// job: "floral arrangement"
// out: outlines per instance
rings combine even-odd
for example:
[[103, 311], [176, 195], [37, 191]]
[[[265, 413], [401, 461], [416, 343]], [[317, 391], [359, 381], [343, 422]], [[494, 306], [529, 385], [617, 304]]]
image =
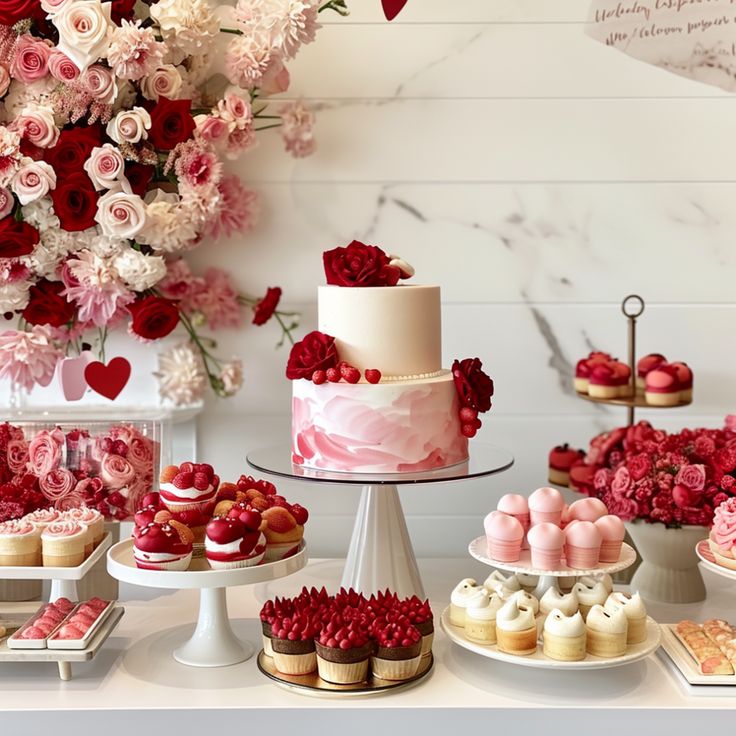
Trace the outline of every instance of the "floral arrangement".
[[478, 415], [490, 411], [494, 392], [494, 383], [490, 376], [482, 370], [482, 362], [478, 357], [454, 361], [451, 369], [456, 390], [461, 405], [458, 413], [463, 436], [470, 438], [475, 436], [482, 423]]
[[713, 520], [714, 509], [736, 493], [736, 416], [727, 417], [725, 429], [686, 429], [670, 434], [643, 421], [635, 425], [599, 435], [592, 440], [585, 462], [585, 481], [574, 483], [578, 490], [601, 499], [613, 513], [625, 520], [642, 519], [649, 523], [660, 522], [672, 528], [684, 524], [709, 526]]
[[23, 428], [4, 423], [0, 425], [0, 521], [19, 518], [38, 509], [51, 507], [62, 510], [84, 506], [99, 510], [106, 518], [122, 520], [131, 517], [144, 496], [151, 491], [159, 456], [159, 445], [133, 424], [114, 424], [102, 433], [93, 434], [87, 429], [78, 428], [65, 430], [60, 427], [25, 432]]
[[346, 15], [345, 0], [237, 0], [234, 6], [213, 8], [208, 0], [3, 0], [0, 9], [0, 314], [19, 319], [18, 329], [0, 331], [0, 376], [27, 390], [50, 383], [59, 360], [95, 341], [102, 356], [107, 332], [120, 326], [141, 341], [159, 340], [181, 325], [188, 339], [162, 354], [158, 375], [162, 397], [180, 405], [201, 399], [207, 384], [220, 396], [232, 395], [242, 384], [241, 361], [222, 362], [212, 351], [216, 343], [198, 333], [200, 328], [239, 327], [248, 308], [253, 311], [252, 322], [260, 326], [275, 317], [286, 340], [297, 323], [296, 314], [277, 310], [282, 291], [275, 286], [258, 299], [240, 293], [226, 272], [213, 268], [196, 276], [181, 255], [205, 243], [248, 231], [257, 219], [257, 196], [235, 176], [226, 173], [225, 164], [254, 148], [259, 131], [279, 127], [287, 151], [299, 158], [314, 151], [313, 115], [300, 101], [287, 103], [272, 111], [266, 98], [289, 88], [287, 64], [303, 46], [315, 40], [320, 12], [330, 9]]

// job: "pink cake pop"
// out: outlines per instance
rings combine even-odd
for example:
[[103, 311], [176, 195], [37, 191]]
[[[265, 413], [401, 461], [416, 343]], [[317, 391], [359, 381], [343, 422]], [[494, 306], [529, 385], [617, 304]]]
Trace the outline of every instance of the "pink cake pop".
[[599, 499], [590, 497], [577, 500], [571, 504], [568, 511], [568, 523], [573, 520], [586, 521], [593, 522], [609, 513], [605, 504]]
[[549, 487], [542, 487], [533, 492], [530, 496], [528, 502], [531, 526], [544, 522], [548, 522], [559, 526], [561, 522], [562, 511], [565, 505], [564, 499], [561, 493], [556, 489]]
[[559, 568], [565, 540], [565, 533], [555, 524], [548, 522], [543, 522], [532, 527], [527, 536], [531, 550], [532, 566], [542, 570], [553, 570]]
[[498, 511], [494, 511], [487, 516], [484, 521], [489, 557], [500, 562], [514, 562], [519, 560], [524, 531], [521, 522], [514, 517]]
[[590, 569], [596, 566], [599, 560], [602, 539], [602, 535], [593, 522], [589, 521], [576, 521], [568, 526], [565, 531], [565, 555], [567, 566], [579, 569]]
[[625, 528], [623, 522], [619, 517], [612, 515], [606, 515], [596, 520], [595, 525], [602, 537], [602, 542], [600, 552], [600, 562], [609, 563], [617, 562], [620, 556], [622, 544], [625, 534]]

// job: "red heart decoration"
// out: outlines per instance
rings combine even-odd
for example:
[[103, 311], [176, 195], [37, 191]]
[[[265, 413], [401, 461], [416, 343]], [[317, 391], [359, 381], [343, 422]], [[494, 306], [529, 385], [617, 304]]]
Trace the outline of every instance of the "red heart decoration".
[[115, 357], [109, 361], [108, 366], [98, 360], [87, 365], [84, 371], [84, 376], [90, 388], [99, 394], [113, 401], [119, 395], [129, 380], [131, 372], [131, 366], [128, 360], [122, 357]]
[[394, 19], [401, 11], [409, 0], [381, 0], [385, 17], [390, 21]]

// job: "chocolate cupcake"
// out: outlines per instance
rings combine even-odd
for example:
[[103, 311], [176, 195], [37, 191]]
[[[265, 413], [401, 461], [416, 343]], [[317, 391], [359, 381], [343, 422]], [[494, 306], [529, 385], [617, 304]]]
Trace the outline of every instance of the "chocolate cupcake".
[[317, 659], [314, 639], [316, 632], [313, 622], [306, 614], [297, 613], [290, 617], [284, 618], [277, 618], [271, 625], [272, 636], [271, 641], [274, 663], [278, 671], [287, 675], [304, 675], [315, 671], [317, 667]]
[[382, 626], [374, 627], [374, 636], [377, 647], [375, 654], [371, 658], [371, 668], [375, 677], [386, 680], [399, 681], [410, 679], [416, 675], [421, 661], [422, 636], [418, 629], [410, 623], [406, 617], [402, 617], [399, 621]]
[[353, 684], [367, 681], [370, 657], [374, 650], [374, 644], [369, 638], [366, 626], [357, 619], [346, 624], [340, 615], [336, 614], [327, 624], [316, 641], [317, 663], [320, 677], [327, 682], [338, 684]]

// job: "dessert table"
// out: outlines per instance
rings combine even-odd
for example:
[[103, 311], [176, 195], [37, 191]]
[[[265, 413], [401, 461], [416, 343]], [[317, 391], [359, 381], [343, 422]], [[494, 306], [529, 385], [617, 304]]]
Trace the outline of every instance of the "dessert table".
[[[736, 706], [736, 688], [714, 687], [696, 690], [685, 683], [671, 666], [662, 650], [643, 661], [613, 669], [587, 672], [534, 670], [479, 657], [452, 644], [437, 626], [434, 674], [420, 686], [393, 695], [343, 699], [306, 697], [280, 689], [257, 671], [254, 661], [208, 671], [179, 665], [169, 653], [189, 632], [197, 617], [198, 591], [145, 589], [121, 584], [121, 600], [127, 612], [94, 662], [79, 665], [72, 682], [59, 682], [54, 663], [34, 663], [0, 666], [0, 711], [5, 733], [38, 733], [53, 728], [55, 733], [96, 728], [111, 736], [137, 731], [191, 733], [201, 729], [252, 729], [297, 728], [300, 734], [348, 733], [359, 736], [388, 728], [391, 734], [404, 727], [428, 734], [508, 727], [524, 732], [538, 728], [544, 733], [558, 733], [579, 722], [584, 728], [572, 730], [604, 736], [623, 732], [674, 735], [731, 724]], [[303, 585], [338, 585], [344, 560], [315, 560], [289, 578], [228, 590], [228, 604], [234, 629], [241, 639], [257, 640], [260, 627], [255, 618], [263, 601], [275, 595], [292, 594]], [[648, 611], [660, 622], [673, 622], [688, 616], [700, 619], [711, 616], [733, 617], [736, 584], [703, 569], [709, 596], [706, 602], [683, 606], [651, 604]], [[488, 569], [477, 561], [466, 559], [431, 559], [418, 562], [437, 617], [447, 603], [451, 589], [461, 577], [473, 576], [483, 580]]]

